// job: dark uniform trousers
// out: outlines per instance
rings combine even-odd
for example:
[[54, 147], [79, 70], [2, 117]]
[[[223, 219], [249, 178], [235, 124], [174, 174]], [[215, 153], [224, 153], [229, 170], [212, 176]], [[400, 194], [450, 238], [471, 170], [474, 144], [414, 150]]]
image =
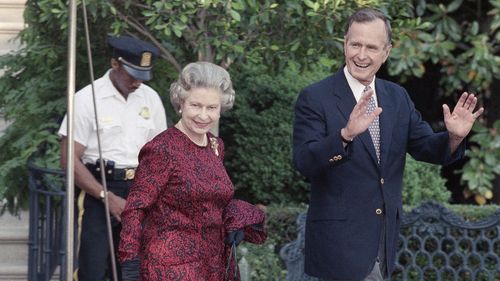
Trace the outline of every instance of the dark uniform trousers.
[[[112, 280], [112, 272], [105, 213], [105, 207], [102, 201], [93, 197], [78, 189], [76, 203], [78, 212], [75, 212], [78, 229], [75, 233], [79, 239], [74, 240], [79, 242], [78, 256], [76, 270], [79, 281], [94, 281], [107, 280], [106, 277]], [[116, 195], [126, 199], [132, 181], [128, 181], [107, 181], [107, 189]], [[115, 252], [118, 248], [121, 224], [112, 217], [111, 221], [114, 246]], [[118, 262], [116, 262], [119, 280], [121, 280], [121, 272]]]

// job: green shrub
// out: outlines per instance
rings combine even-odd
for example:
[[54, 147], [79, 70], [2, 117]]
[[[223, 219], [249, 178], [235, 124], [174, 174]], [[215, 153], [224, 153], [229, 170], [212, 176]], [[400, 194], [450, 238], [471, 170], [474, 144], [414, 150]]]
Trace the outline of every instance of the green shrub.
[[296, 98], [301, 89], [311, 83], [327, 76], [329, 72], [322, 66], [311, 68], [316, 70], [301, 72], [295, 64], [290, 63], [283, 71], [275, 75], [270, 74], [263, 65], [249, 65], [231, 69], [233, 81], [237, 93], [235, 108], [227, 113], [221, 121], [221, 134], [226, 145], [226, 151], [225, 164], [236, 188], [238, 197], [242, 197], [252, 202], [261, 202], [267, 204], [271, 202], [307, 202], [308, 186], [294, 169], [291, 164], [292, 144], [293, 109]]
[[289, 206], [281, 205], [271, 205], [266, 209], [267, 221], [268, 238], [263, 245], [256, 245], [248, 243], [244, 243], [238, 246], [246, 251], [245, 258], [248, 262], [251, 271], [250, 273], [252, 280], [285, 280], [286, 274], [286, 269], [284, 264], [279, 255], [280, 249], [286, 244], [296, 239], [297, 234], [296, 223], [296, 219], [299, 213], [303, 212], [307, 207], [304, 205]]
[[475, 221], [483, 219], [491, 215], [498, 210], [499, 206], [494, 204], [480, 206], [468, 205], [455, 205], [445, 204], [445, 207], [451, 211], [462, 217], [468, 221]]
[[497, 120], [490, 129], [480, 123], [476, 122], [472, 130], [475, 134], [469, 139], [473, 144], [466, 154], [470, 160], [466, 162], [462, 169], [457, 173], [461, 173], [461, 183], [467, 184], [467, 190], [476, 195], [476, 202], [480, 204], [486, 203], [486, 199], [492, 199], [493, 193], [493, 182], [496, 177], [500, 176], [500, 120]]
[[412, 157], [407, 154], [403, 182], [402, 196], [404, 205], [410, 205], [414, 206], [426, 200], [434, 200], [441, 203], [445, 203], [449, 201], [451, 194], [447, 189], [445, 185], [446, 181], [441, 175], [441, 166], [435, 165], [414, 160]]

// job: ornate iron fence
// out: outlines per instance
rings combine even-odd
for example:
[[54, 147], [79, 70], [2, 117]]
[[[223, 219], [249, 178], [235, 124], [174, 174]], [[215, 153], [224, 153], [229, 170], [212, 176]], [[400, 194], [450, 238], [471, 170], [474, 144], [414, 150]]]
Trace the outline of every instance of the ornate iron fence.
[[[29, 225], [28, 258], [28, 280], [33, 281], [47, 281], [52, 280], [56, 276], [57, 267], [64, 268], [65, 256], [65, 238], [66, 228], [65, 224], [66, 194], [64, 188], [64, 174], [62, 170], [55, 170], [38, 167], [35, 163], [35, 157], [31, 157], [28, 162], [29, 180], [29, 188], [30, 192], [29, 197]], [[64, 271], [60, 269], [59, 280], [67, 280]]]
[[[398, 252], [397, 251], [396, 269], [389, 280], [434, 281], [493, 281], [500, 280], [500, 209], [488, 217], [479, 221], [467, 221], [439, 204], [431, 201], [424, 203], [410, 212], [405, 214], [402, 219]], [[315, 281], [319, 279], [308, 276], [303, 272], [304, 260], [304, 252], [303, 254], [306, 213], [302, 213], [297, 217], [298, 234], [297, 239], [282, 248], [280, 254], [286, 265], [288, 272], [286, 281]]]

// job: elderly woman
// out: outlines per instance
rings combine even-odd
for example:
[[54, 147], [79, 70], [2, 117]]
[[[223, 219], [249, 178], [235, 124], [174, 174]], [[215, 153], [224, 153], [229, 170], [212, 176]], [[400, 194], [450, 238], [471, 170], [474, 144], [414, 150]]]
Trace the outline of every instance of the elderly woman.
[[173, 127], [166, 130], [144, 146], [139, 154], [139, 164], [122, 217], [123, 227], [119, 249], [119, 258], [123, 266], [124, 280], [138, 280], [138, 274], [134, 274], [140, 266], [140, 280], [148, 280], [219, 281], [228, 279], [226, 268], [229, 256], [227, 241], [239, 243], [243, 239], [255, 243], [263, 243], [267, 235], [262, 228], [264, 221], [264, 215], [262, 211], [245, 202], [233, 199], [234, 189], [223, 165], [224, 147], [222, 140], [212, 135], [209, 130], [219, 122], [220, 114], [233, 106], [235, 95], [229, 75], [223, 68], [208, 62], [196, 62], [188, 65], [184, 68], [177, 82], [173, 83], [170, 90], [170, 101], [180, 116], [179, 122]]

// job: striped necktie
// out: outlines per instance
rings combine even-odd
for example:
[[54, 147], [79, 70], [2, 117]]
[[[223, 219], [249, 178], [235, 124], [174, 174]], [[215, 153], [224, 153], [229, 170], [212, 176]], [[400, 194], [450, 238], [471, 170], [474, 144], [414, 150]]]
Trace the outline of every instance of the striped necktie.
[[[379, 164], [380, 162], [380, 134], [379, 121], [379, 117], [377, 116], [374, 120], [369, 126], [368, 129], [374, 145], [378, 162]], [[376, 106], [374, 96], [372, 95], [373, 96], [369, 99], [367, 109], [367, 113], [371, 113], [375, 110]], [[370, 86], [366, 86], [364, 90], [363, 89], [363, 93], [371, 89]]]

